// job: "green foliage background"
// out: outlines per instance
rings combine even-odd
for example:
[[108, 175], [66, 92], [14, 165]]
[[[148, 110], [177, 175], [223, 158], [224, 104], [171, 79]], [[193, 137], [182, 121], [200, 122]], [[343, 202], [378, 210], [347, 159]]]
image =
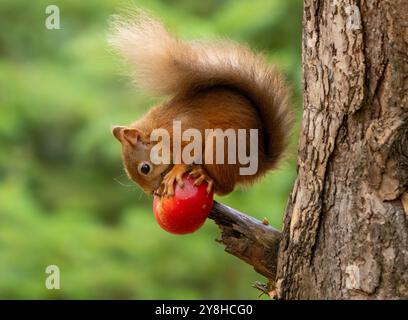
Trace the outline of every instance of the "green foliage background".
[[[72, 298], [177, 299], [258, 298], [258, 292], [250, 286], [256, 280], [265, 280], [248, 266], [226, 253], [214, 240], [219, 234], [217, 227], [209, 220], [197, 233], [185, 236], [175, 236], [166, 233], [158, 227], [152, 214], [152, 199], [145, 196], [126, 177], [122, 168], [119, 145], [110, 134], [111, 124], [127, 124], [141, 115], [154, 101], [130, 85], [118, 58], [109, 51], [106, 43], [107, 19], [120, 8], [133, 2], [106, 0], [65, 0], [43, 1], [1, 0], [0, 5], [0, 298]], [[134, 1], [139, 6], [150, 9], [172, 29], [186, 39], [194, 38], [229, 37], [262, 51], [282, 67], [294, 89], [295, 106], [299, 109], [301, 21], [302, 4], [300, 0], [215, 0], [201, 1], [179, 0]], [[259, 218], [267, 217], [273, 226], [280, 228], [286, 201], [295, 176], [296, 132], [288, 160], [259, 184], [246, 190], [239, 190], [219, 200]], [[61, 271], [61, 290], [47, 290], [44, 285], [46, 265], [57, 264]], [[50, 4], [59, 5], [62, 30], [46, 30], [45, 25], [45, 7]]]

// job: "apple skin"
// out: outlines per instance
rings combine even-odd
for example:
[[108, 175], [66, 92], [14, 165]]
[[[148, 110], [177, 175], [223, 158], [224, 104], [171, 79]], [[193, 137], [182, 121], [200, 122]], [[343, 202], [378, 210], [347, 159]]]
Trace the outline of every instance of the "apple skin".
[[155, 218], [161, 228], [170, 233], [179, 235], [192, 233], [201, 227], [204, 223], [210, 212], [213, 205], [213, 190], [208, 194], [206, 190], [207, 186], [207, 182], [204, 182], [198, 186], [194, 186], [194, 179], [187, 175], [183, 177], [184, 187], [180, 188], [176, 183], [174, 197], [164, 197], [154, 196], [153, 205], [153, 210]]

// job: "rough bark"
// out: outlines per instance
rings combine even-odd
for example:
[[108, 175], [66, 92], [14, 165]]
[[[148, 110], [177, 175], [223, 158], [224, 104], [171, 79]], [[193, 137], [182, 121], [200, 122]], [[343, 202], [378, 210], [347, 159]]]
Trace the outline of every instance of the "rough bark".
[[408, 298], [408, 72], [408, 0], [372, 0], [368, 1], [344, 0], [304, 0], [303, 32], [304, 111], [300, 136], [298, 160], [298, 174], [288, 205], [285, 218], [283, 236], [280, 244], [277, 275], [277, 295], [281, 299], [340, 298], [358, 298], [365, 299], [388, 298]]
[[221, 239], [216, 240], [225, 246], [225, 251], [239, 258], [252, 266], [256, 271], [269, 279], [274, 279], [276, 275], [276, 264], [279, 244], [281, 236], [281, 232], [273, 228], [268, 224], [260, 221], [250, 216], [246, 215], [218, 202], [214, 201], [214, 205], [211, 211], [209, 218], [214, 220], [221, 230]]

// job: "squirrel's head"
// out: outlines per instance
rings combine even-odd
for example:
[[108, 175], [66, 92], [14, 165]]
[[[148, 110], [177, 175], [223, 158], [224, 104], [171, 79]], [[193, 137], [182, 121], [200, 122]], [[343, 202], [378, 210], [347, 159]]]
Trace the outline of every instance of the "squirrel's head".
[[167, 171], [170, 165], [168, 164], [153, 164], [150, 158], [151, 154], [152, 144], [149, 137], [143, 134], [138, 130], [131, 127], [115, 126], [112, 130], [113, 134], [122, 146], [122, 154], [125, 170], [128, 176], [142, 188], [145, 193], [149, 195], [159, 188], [164, 175]]

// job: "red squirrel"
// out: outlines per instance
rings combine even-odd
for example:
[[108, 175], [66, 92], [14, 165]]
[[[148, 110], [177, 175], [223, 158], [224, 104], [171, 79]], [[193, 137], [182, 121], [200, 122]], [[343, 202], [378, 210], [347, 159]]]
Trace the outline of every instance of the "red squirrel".
[[[167, 97], [165, 101], [154, 107], [143, 117], [127, 126], [115, 126], [112, 131], [115, 137], [121, 142], [124, 167], [129, 177], [134, 181], [148, 194], [156, 193], [165, 196], [173, 196], [175, 183], [183, 186], [182, 176], [186, 173], [192, 175], [197, 185], [206, 180], [208, 184], [207, 192], [213, 188], [216, 194], [224, 195], [233, 191], [236, 185], [246, 185], [254, 182], [270, 170], [275, 168], [288, 143], [293, 116], [293, 112], [289, 100], [289, 91], [281, 74], [275, 66], [269, 65], [261, 55], [253, 52], [247, 47], [228, 40], [183, 42], [169, 33], [163, 25], [144, 12], [137, 11], [132, 13], [114, 17], [109, 42], [125, 59], [134, 69], [132, 76], [137, 85], [148, 90], [156, 95]], [[151, 142], [150, 135], [155, 128], [165, 128], [171, 135], [174, 120], [180, 121], [182, 129], [195, 128], [204, 134], [206, 129], [247, 129], [258, 129], [258, 167], [256, 173], [251, 175], [241, 175], [239, 163], [184, 163], [153, 164], [150, 158], [150, 153], [156, 142]], [[204, 139], [202, 149], [204, 154], [215, 152], [215, 146]], [[187, 144], [183, 141], [182, 148]]]

